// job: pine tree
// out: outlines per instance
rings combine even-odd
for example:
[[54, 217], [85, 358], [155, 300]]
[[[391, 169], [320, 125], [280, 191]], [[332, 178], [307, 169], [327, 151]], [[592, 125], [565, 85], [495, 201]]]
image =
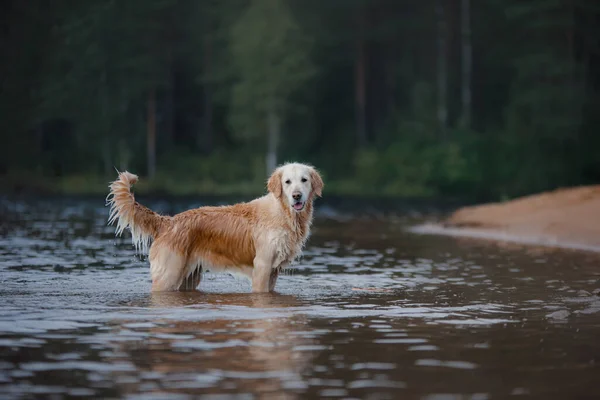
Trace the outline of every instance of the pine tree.
[[293, 18], [286, 0], [251, 0], [249, 5], [231, 27], [230, 40], [231, 60], [235, 69], [236, 80], [232, 89], [231, 119], [235, 130], [240, 136], [266, 141], [266, 167], [269, 174], [277, 164], [278, 149], [287, 112], [295, 105], [290, 102], [292, 94], [306, 83], [314, 73], [314, 67], [310, 59], [311, 39], [300, 27]]

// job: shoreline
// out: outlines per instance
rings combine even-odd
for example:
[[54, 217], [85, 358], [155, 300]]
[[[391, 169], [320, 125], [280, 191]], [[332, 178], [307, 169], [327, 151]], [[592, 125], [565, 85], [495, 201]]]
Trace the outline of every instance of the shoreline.
[[536, 236], [520, 235], [512, 234], [505, 231], [488, 229], [449, 227], [439, 223], [427, 223], [409, 227], [406, 232], [423, 235], [435, 235], [462, 238], [477, 239], [495, 242], [501, 242], [544, 247], [600, 253], [600, 246], [592, 245], [569, 241], [562, 241], [556, 238]]
[[[265, 193], [266, 187], [266, 179], [260, 179], [226, 182], [221, 182], [210, 179], [197, 179], [186, 177], [176, 179], [170, 174], [161, 174], [151, 180], [143, 175], [133, 187], [134, 193], [146, 196], [180, 197], [191, 196], [204, 196], [215, 197], [219, 196], [250, 197], [257, 197]], [[43, 177], [30, 174], [18, 174], [0, 175], [0, 195], [9, 196], [93, 196], [102, 195], [107, 196], [109, 184], [117, 178], [116, 172], [114, 176], [106, 177], [95, 175], [72, 175], [61, 177]], [[401, 187], [394, 190], [386, 190], [382, 191], [372, 187], [363, 187], [359, 183], [341, 179], [327, 179], [325, 183], [327, 194], [332, 196], [368, 199], [384, 199], [388, 202], [410, 200], [424, 200], [428, 202], [439, 200], [456, 204], [473, 204], [467, 197], [444, 194], [429, 190], [414, 190], [409, 187]]]
[[464, 207], [455, 211], [442, 221], [411, 226], [407, 231], [418, 234], [441, 235], [503, 242], [586, 251], [600, 253], [600, 185], [593, 185], [559, 189], [527, 196], [504, 202]]

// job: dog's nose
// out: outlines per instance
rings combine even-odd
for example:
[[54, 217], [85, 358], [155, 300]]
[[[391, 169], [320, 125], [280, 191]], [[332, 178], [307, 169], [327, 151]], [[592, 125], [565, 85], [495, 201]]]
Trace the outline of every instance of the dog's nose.
[[294, 200], [299, 201], [301, 199], [302, 195], [302, 194], [298, 192], [294, 192], [292, 195], [292, 197]]

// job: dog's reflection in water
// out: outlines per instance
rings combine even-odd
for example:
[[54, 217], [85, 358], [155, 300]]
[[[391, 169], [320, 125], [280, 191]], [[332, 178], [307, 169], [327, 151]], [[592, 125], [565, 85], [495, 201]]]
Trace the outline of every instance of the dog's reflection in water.
[[[166, 293], [151, 293], [148, 306], [160, 310], [159, 315], [170, 316], [145, 322], [135, 321], [120, 321], [116, 327], [120, 338], [133, 330], [145, 336], [142, 340], [115, 340], [116, 352], [123, 360], [134, 364], [136, 371], [128, 374], [130, 382], [119, 389], [127, 393], [143, 391], [195, 394], [206, 393], [258, 393], [283, 395], [284, 387], [303, 385], [299, 374], [308, 365], [315, 354], [311, 351], [304, 351], [298, 346], [310, 346], [315, 344], [313, 339], [306, 334], [306, 319], [294, 309], [302, 305], [295, 296], [272, 293], [256, 294], [213, 294], [197, 292], [170, 292]], [[283, 397], [295, 397], [290, 394]]]
[[208, 305], [217, 306], [232, 306], [247, 307], [251, 309], [272, 308], [281, 308], [283, 312], [287, 308], [302, 306], [296, 296], [280, 294], [275, 292], [269, 293], [208, 293], [196, 290], [191, 292], [154, 292], [149, 294], [148, 300], [148, 306], [152, 308], [172, 308], [190, 306], [196, 306], [204, 308]]

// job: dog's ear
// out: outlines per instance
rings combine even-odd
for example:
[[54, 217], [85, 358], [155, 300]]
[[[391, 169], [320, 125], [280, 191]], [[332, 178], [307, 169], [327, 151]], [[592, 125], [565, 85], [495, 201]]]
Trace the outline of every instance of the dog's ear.
[[272, 174], [269, 179], [267, 185], [268, 191], [270, 192], [278, 198], [281, 197], [282, 193], [282, 185], [281, 181], [282, 177], [282, 172], [280, 169], [276, 169]]
[[323, 181], [320, 175], [316, 169], [312, 168], [311, 168], [310, 172], [312, 189], [315, 195], [319, 197], [321, 197], [322, 196], [322, 192], [324, 185]]

